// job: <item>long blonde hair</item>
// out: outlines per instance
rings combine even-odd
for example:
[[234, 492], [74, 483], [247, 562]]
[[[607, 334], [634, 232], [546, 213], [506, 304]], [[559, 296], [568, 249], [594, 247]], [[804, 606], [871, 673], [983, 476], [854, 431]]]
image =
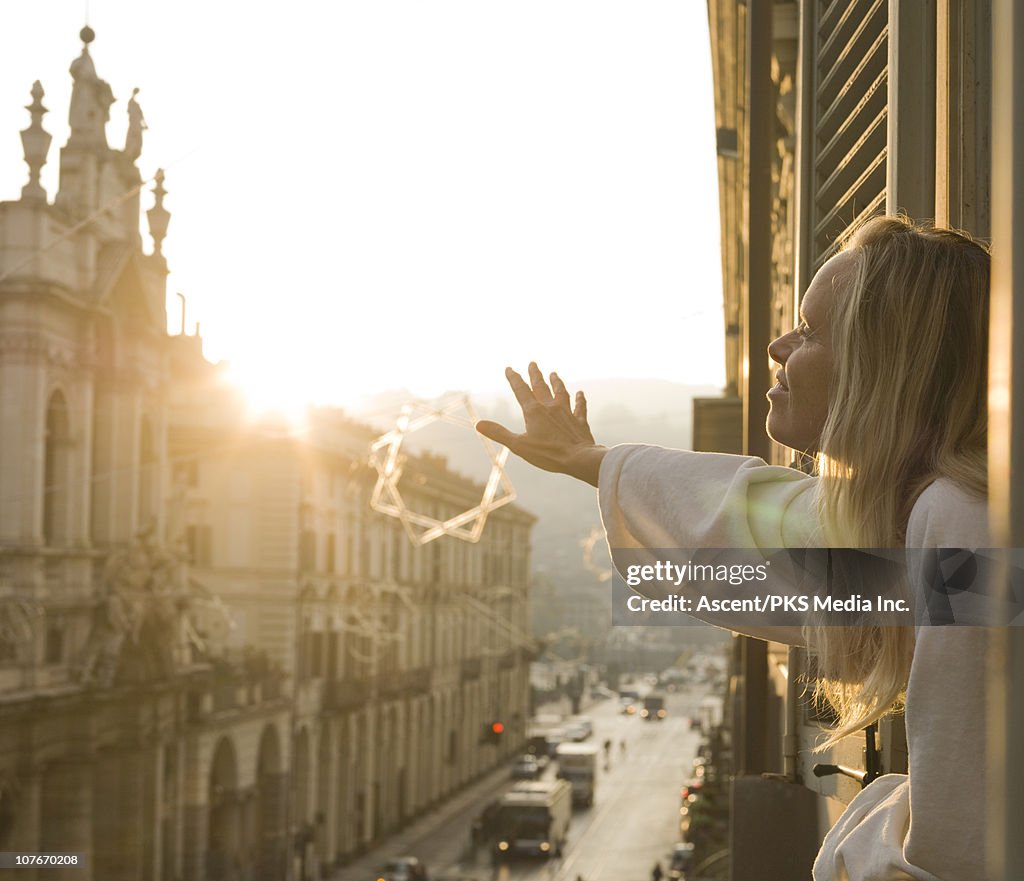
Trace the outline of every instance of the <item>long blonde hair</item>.
[[[841, 248], [854, 257], [846, 293], [838, 295], [830, 313], [834, 361], [829, 409], [819, 447], [818, 461], [820, 512], [831, 547], [903, 548], [910, 511], [925, 488], [940, 476], [981, 497], [987, 493], [987, 385], [989, 254], [983, 246], [960, 232], [915, 224], [905, 217], [874, 217], [853, 231]], [[875, 721], [900, 703], [913, 653], [913, 630], [905, 627], [827, 627], [814, 624], [805, 633], [817, 657], [816, 697], [827, 699], [837, 713], [837, 724], [826, 745]]]

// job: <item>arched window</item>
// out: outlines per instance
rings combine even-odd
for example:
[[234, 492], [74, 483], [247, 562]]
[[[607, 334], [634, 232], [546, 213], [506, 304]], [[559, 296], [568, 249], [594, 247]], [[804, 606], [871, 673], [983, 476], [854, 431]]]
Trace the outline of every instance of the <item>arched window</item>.
[[58, 390], [51, 395], [46, 414], [43, 489], [43, 533], [44, 543], [51, 546], [66, 544], [68, 537], [69, 458], [70, 434], [67, 407], [63, 394]]
[[139, 477], [138, 492], [137, 527], [142, 528], [148, 525], [156, 512], [158, 471], [157, 462], [157, 453], [150, 424], [148, 419], [143, 418], [141, 424], [139, 446]]

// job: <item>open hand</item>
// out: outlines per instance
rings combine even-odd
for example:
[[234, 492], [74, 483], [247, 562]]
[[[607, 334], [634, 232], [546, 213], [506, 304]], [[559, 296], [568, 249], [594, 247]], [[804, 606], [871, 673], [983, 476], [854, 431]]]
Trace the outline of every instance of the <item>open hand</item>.
[[569, 475], [597, 487], [600, 464], [606, 450], [595, 443], [587, 419], [587, 404], [583, 391], [577, 392], [574, 407], [570, 403], [570, 396], [564, 384], [556, 373], [550, 373], [550, 387], [536, 363], [531, 361], [528, 372], [533, 388], [512, 368], [506, 368], [506, 377], [522, 409], [526, 431], [517, 435], [498, 423], [484, 420], [477, 423], [475, 428], [483, 435], [505, 446], [528, 462], [544, 470]]

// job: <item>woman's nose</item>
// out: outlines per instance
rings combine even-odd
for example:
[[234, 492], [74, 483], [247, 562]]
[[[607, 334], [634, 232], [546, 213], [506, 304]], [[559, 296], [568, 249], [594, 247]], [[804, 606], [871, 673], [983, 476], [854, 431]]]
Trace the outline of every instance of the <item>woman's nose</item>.
[[768, 353], [771, 359], [783, 366], [793, 350], [793, 340], [795, 336], [795, 331], [790, 331], [782, 336], [778, 337], [769, 344]]

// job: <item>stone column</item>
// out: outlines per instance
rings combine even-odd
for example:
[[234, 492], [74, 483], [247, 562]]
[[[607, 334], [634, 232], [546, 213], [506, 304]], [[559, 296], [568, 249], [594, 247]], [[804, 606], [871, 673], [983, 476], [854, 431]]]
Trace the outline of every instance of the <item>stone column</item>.
[[92, 817], [93, 813], [92, 767], [89, 761], [78, 759], [59, 761], [49, 765], [43, 778], [41, 795], [39, 849], [43, 852], [74, 852], [88, 854], [85, 866], [62, 866], [47, 869], [45, 877], [59, 881], [93, 881]]
[[143, 849], [145, 816], [148, 812], [144, 800], [144, 766], [141, 752], [135, 751], [107, 751], [100, 754], [94, 765], [93, 780], [96, 810], [93, 817], [93, 866], [96, 877], [102, 881], [139, 881], [143, 876]]
[[184, 844], [182, 864], [182, 876], [190, 881], [204, 881], [207, 877], [207, 864], [209, 808], [206, 804], [190, 804], [184, 806], [182, 826], [182, 840]]
[[317, 838], [318, 858], [321, 866], [326, 867], [334, 861], [337, 852], [336, 822], [335, 818], [336, 804], [336, 792], [339, 782], [337, 755], [336, 733], [334, 725], [325, 719], [321, 730], [316, 775], [318, 779], [316, 809], [314, 816]]
[[[14, 828], [15, 838], [8, 850], [13, 851], [40, 852], [41, 818], [42, 766], [33, 763], [26, 770], [22, 778], [21, 795], [17, 805], [18, 818]], [[17, 877], [23, 881], [36, 881], [37, 871], [33, 868], [20, 869]]]
[[261, 775], [258, 787], [258, 803], [255, 834], [258, 845], [258, 859], [256, 865], [256, 881], [279, 881], [285, 876], [288, 847], [288, 836], [286, 826], [287, 792], [287, 773]]

